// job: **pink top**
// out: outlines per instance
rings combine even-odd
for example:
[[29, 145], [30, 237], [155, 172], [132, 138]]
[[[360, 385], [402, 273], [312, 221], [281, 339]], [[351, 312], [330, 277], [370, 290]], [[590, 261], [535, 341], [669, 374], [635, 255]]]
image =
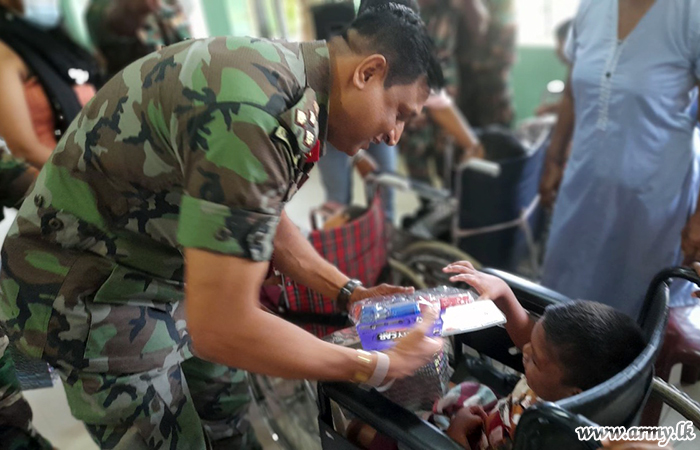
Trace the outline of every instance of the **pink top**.
[[[43, 88], [35, 76], [24, 82], [24, 91], [34, 130], [40, 141], [46, 147], [53, 149], [57, 144], [54, 125], [55, 124], [54, 115], [47, 96]], [[74, 91], [81, 105], [85, 105], [95, 94], [95, 90], [94, 86], [87, 84], [74, 86]]]

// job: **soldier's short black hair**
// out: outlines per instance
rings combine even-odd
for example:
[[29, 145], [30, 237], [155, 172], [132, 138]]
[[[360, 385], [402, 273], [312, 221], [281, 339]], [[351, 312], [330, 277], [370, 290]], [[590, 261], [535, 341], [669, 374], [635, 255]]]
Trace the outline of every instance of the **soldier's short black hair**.
[[589, 389], [609, 379], [629, 366], [646, 346], [642, 331], [635, 321], [625, 314], [601, 303], [579, 300], [573, 302], [558, 304], [547, 308], [542, 320], [547, 342], [552, 345], [565, 373], [564, 384], [585, 390]]
[[361, 0], [360, 4], [358, 8], [358, 15], [360, 15], [368, 10], [368, 9], [373, 8], [391, 3], [405, 6], [409, 8], [413, 11], [419, 14], [420, 10], [417, 0]]
[[385, 81], [385, 86], [410, 84], [425, 75], [430, 89], [440, 89], [444, 84], [444, 79], [434, 43], [428, 34], [425, 25], [418, 14], [416, 2], [412, 0], [387, 1], [383, 0], [364, 0], [361, 5], [357, 17], [342, 36], [348, 41], [348, 32], [353, 29], [367, 42], [365, 50], [383, 55], [388, 62], [389, 72]]

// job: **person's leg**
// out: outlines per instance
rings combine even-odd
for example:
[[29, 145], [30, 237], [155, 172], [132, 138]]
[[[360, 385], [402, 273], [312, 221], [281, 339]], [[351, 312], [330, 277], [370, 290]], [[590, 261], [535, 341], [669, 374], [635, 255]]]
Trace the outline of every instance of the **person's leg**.
[[[191, 354], [183, 301], [158, 302], [156, 295], [175, 297], [179, 292], [162, 290], [158, 280], [151, 280], [148, 292], [142, 285], [125, 283], [126, 275], [113, 276], [99, 284], [112, 266], [99, 267], [103, 259], [84, 257], [73, 264], [77, 276], [69, 277], [64, 287], [65, 305], [55, 309], [43, 355], [60, 373], [72, 415], [85, 424], [94, 441], [103, 449], [163, 449], [178, 450], [211, 448], [191, 397], [181, 365]], [[88, 265], [94, 269], [86, 272]], [[95, 285], [102, 287], [95, 292]]]
[[196, 358], [191, 358], [182, 364], [183, 369], [195, 407], [214, 449], [261, 449], [248, 418], [248, 409], [251, 401], [246, 373], [243, 371], [212, 363]]
[[352, 166], [350, 157], [344, 153], [338, 150], [329, 143], [326, 143], [326, 154], [321, 158], [317, 164], [320, 171], [322, 180], [326, 193], [326, 200], [348, 205], [351, 201], [352, 190], [351, 189], [351, 170]]
[[[382, 172], [395, 173], [397, 170], [397, 148], [394, 146], [390, 146], [384, 143], [379, 144], [371, 144], [368, 150], [368, 152], [372, 158], [376, 161], [379, 171]], [[394, 190], [389, 188], [383, 188], [382, 198], [384, 205], [386, 219], [393, 222], [393, 220], [395, 210], [394, 199]]]
[[400, 144], [400, 150], [404, 156], [409, 176], [412, 180], [423, 182], [428, 184], [432, 184], [432, 180], [430, 174], [430, 166], [428, 162], [432, 156], [432, 129], [426, 123], [422, 123], [420, 127], [416, 127], [410, 130], [406, 130]]
[[50, 443], [38, 434], [32, 425], [32, 409], [22, 394], [20, 385], [16, 375], [13, 361], [8, 348], [9, 341], [0, 328], [0, 448], [10, 450], [49, 450], [53, 448]]
[[172, 366], [139, 373], [120, 376], [82, 372], [65, 373], [60, 371], [70, 408], [75, 418], [84, 422], [88, 432], [101, 449], [113, 449], [117, 450], [166, 449], [175, 450], [211, 448], [192, 400], [182, 368], [179, 363]]

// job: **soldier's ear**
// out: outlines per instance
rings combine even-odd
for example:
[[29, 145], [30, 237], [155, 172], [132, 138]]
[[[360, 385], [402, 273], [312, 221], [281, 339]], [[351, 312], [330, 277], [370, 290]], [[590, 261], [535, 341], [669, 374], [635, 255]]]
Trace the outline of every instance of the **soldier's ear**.
[[353, 83], [358, 89], [363, 90], [369, 84], [375, 82], [380, 82], [383, 84], [387, 74], [388, 74], [388, 64], [385, 57], [380, 54], [373, 54], [363, 59], [357, 66], [353, 75]]

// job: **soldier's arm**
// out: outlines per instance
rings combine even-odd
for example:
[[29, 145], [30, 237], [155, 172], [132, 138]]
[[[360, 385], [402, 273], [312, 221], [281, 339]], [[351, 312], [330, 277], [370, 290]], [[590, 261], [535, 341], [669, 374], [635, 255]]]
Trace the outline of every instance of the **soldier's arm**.
[[18, 56], [6, 45], [0, 42], [0, 84], [3, 88], [3, 92], [0, 96], [0, 134], [4, 139], [8, 147], [15, 156], [23, 159], [37, 168], [41, 168], [50, 156], [53, 149], [47, 147], [42, 144], [34, 130], [28, 105], [24, 92], [23, 79], [24, 64]]
[[214, 253], [203, 250], [189, 248], [185, 250], [186, 266], [186, 310], [188, 326], [196, 353], [205, 359], [259, 373], [290, 378], [349, 380], [362, 368], [354, 350], [333, 345], [320, 340], [279, 318], [263, 311], [259, 306], [259, 289], [267, 270], [267, 263]]
[[428, 111], [431, 118], [448, 134], [454, 138], [456, 142], [463, 150], [462, 159], [466, 159], [472, 157], [483, 158], [484, 154], [484, 150], [463, 114], [459, 110], [452, 101], [448, 106], [437, 108], [429, 108]]
[[[320, 255], [313, 247], [287, 215], [283, 212], [274, 240], [274, 264], [275, 268], [299, 283], [304, 285], [332, 299], [337, 298], [342, 288], [350, 279]], [[400, 293], [408, 293], [413, 292], [413, 288], [408, 288], [383, 284], [378, 286], [368, 287], [358, 286], [351, 295], [348, 305], [365, 298]]]
[[[369, 356], [369, 364], [360, 359], [356, 350], [325, 342], [278, 317], [261, 310], [259, 302], [259, 290], [267, 269], [267, 263], [186, 247], [186, 304], [187, 325], [196, 354], [209, 361], [258, 373], [294, 379], [334, 380], [343, 381], [358, 379], [358, 374], [370, 375], [374, 372], [378, 357], [375, 353]], [[413, 374], [416, 369], [429, 361], [442, 346], [441, 341], [425, 337], [437, 315], [429, 314], [425, 320], [387, 352], [390, 361], [386, 379], [400, 378]]]
[[311, 288], [327, 297], [336, 298], [342, 288], [350, 279], [322, 257], [318, 253], [286, 214], [283, 212], [274, 240], [274, 263], [276, 268], [296, 281]]

